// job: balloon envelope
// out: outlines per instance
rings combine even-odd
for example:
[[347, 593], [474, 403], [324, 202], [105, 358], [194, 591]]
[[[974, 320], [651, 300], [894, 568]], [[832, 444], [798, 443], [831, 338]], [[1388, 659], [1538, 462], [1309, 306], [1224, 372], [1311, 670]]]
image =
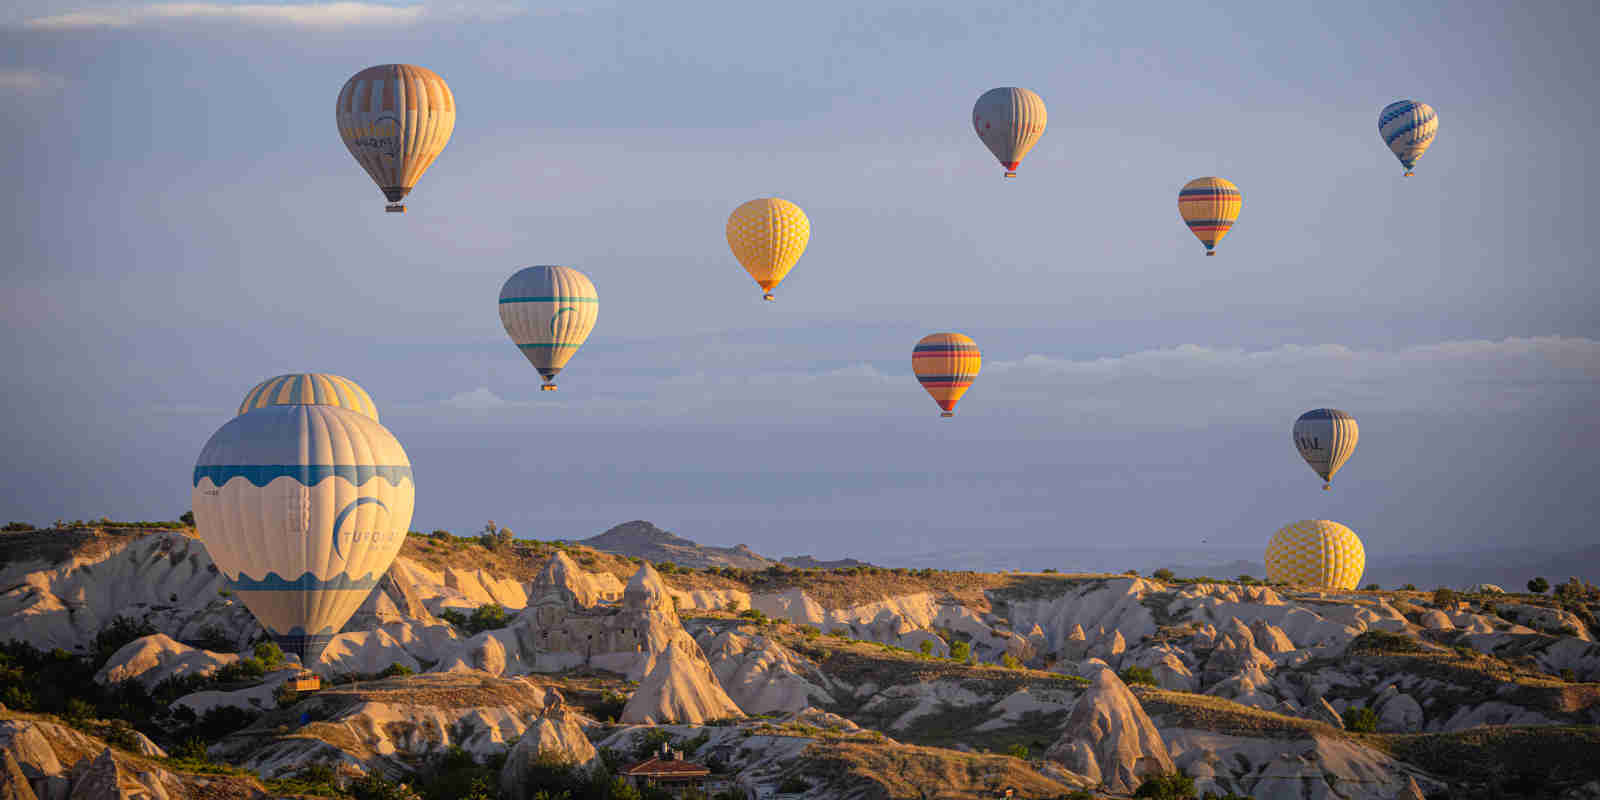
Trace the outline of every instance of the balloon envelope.
[[730, 216], [725, 229], [726, 238], [735, 257], [765, 292], [764, 299], [772, 300], [771, 290], [779, 284], [802, 255], [809, 241], [810, 223], [803, 211], [795, 204], [779, 198], [759, 198], [740, 205]]
[[1006, 177], [1013, 177], [1020, 162], [1038, 141], [1045, 129], [1047, 122], [1046, 107], [1039, 95], [1028, 89], [1017, 87], [1002, 87], [989, 90], [979, 97], [973, 108], [973, 125], [980, 139], [1007, 170]]
[[553, 380], [587, 338], [597, 322], [598, 302], [596, 289], [586, 275], [571, 267], [542, 265], [525, 268], [513, 274], [502, 287], [499, 299], [499, 313], [505, 330], [526, 358], [539, 372], [546, 382], [546, 388], [554, 388]]
[[1417, 101], [1403, 100], [1388, 105], [1381, 111], [1378, 124], [1381, 137], [1405, 169], [1405, 175], [1410, 176], [1415, 165], [1432, 143], [1438, 128], [1437, 114], [1431, 106]]
[[1188, 182], [1179, 192], [1178, 207], [1182, 218], [1191, 231], [1205, 247], [1208, 255], [1214, 254], [1215, 245], [1228, 233], [1242, 209], [1242, 194], [1233, 183], [1218, 177], [1201, 177]]
[[1353, 453], [1359, 437], [1359, 430], [1355, 419], [1344, 411], [1323, 408], [1306, 412], [1297, 419], [1293, 428], [1293, 442], [1305, 462], [1328, 483]]
[[979, 373], [981, 366], [981, 353], [973, 340], [963, 334], [946, 332], [931, 334], [922, 338], [913, 349], [912, 368], [920, 383], [945, 413], [940, 416], [949, 417], [962, 396]]
[[349, 79], [339, 93], [336, 106], [336, 122], [343, 142], [392, 204], [404, 198], [447, 144], [456, 120], [456, 108], [449, 86], [433, 71], [416, 65], [387, 64], [366, 68]]
[[414, 508], [414, 487], [410, 463], [395, 436], [371, 418], [343, 408], [320, 405], [272, 405], [237, 416], [221, 427], [205, 445], [194, 468], [192, 498], [197, 532], [227, 583], [285, 651], [297, 653], [305, 666], [312, 666], [333, 636], [366, 599], [404, 543]]
[[1305, 520], [1287, 525], [1273, 535], [1266, 550], [1265, 558], [1268, 581], [1340, 589], [1355, 589], [1364, 571], [1365, 558], [1363, 544], [1352, 530], [1340, 523], [1324, 520]]
[[239, 416], [255, 409], [276, 405], [306, 404], [339, 406], [359, 413], [380, 422], [378, 412], [369, 394], [352, 380], [338, 375], [318, 373], [298, 373], [275, 376], [259, 383], [247, 393], [237, 412]]

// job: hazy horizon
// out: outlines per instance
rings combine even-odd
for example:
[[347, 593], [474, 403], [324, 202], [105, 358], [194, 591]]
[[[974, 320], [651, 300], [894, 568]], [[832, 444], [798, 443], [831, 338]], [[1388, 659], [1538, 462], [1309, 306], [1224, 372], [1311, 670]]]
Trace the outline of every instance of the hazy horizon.
[[[491, 518], [526, 537], [580, 539], [640, 518], [703, 544], [876, 562], [972, 547], [1260, 548], [1279, 526], [1307, 517], [1340, 520], [1364, 538], [1370, 565], [1413, 553], [1580, 549], [1595, 540], [1600, 468], [1600, 286], [1590, 188], [1600, 177], [1586, 146], [1597, 126], [1596, 7], [1465, 8], [1433, 4], [1259, 5], [1233, 14], [1088, 3], [1057, 11], [968, 7], [706, 6], [698, 15], [652, 4], [191, 3], [22, 1], [0, 14], [0, 129], [14, 145], [0, 159], [13, 226], [5, 289], [3, 520], [171, 519], [187, 508], [194, 457], [256, 381], [288, 371], [338, 372], [365, 386], [414, 463], [417, 529], [470, 533]], [[361, 67], [394, 60], [427, 65], [450, 82], [461, 110], [454, 136], [399, 216], [383, 214], [381, 196], [338, 140], [331, 111], [339, 86]], [[598, 325], [551, 395], [505, 336], [494, 303], [504, 278], [530, 264], [568, 264], [591, 276], [601, 299]], [[722, 225], [739, 202], [776, 193], [801, 205], [813, 223], [810, 248], [769, 305], [727, 251]], [[975, 97], [1001, 84], [1034, 88], [1050, 108], [1049, 129], [1010, 183], [969, 127]], [[909, 373], [909, 349], [925, 332], [962, 330], [984, 350], [984, 372], [948, 421]], [[1300, 412], [1328, 405], [1360, 420], [1360, 445], [1329, 493], [1293, 451], [1288, 429]], [[1245, 209], [1215, 258], [1206, 258], [1175, 212], [1177, 188], [1210, 173], [1240, 185]], [[1378, 109], [1406, 96], [1433, 104], [1441, 122], [1437, 141], [1408, 179], [1376, 134]]]

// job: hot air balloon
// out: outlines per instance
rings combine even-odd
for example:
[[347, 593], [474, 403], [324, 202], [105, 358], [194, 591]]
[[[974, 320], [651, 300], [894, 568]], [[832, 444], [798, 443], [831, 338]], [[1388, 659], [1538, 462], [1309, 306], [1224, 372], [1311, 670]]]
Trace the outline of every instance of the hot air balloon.
[[914, 348], [912, 356], [913, 371], [924, 388], [942, 409], [941, 417], [952, 418], [955, 406], [980, 372], [981, 364], [981, 353], [973, 340], [961, 333], [935, 333], [923, 337]]
[[810, 223], [803, 211], [795, 204], [779, 198], [759, 198], [742, 204], [730, 215], [725, 231], [729, 245], [738, 261], [765, 292], [762, 299], [773, 301], [772, 289], [780, 283], [802, 255], [809, 241]]
[[414, 484], [408, 458], [395, 437], [371, 417], [333, 405], [269, 405], [237, 416], [222, 426], [205, 445], [194, 468], [192, 498], [197, 532], [227, 584], [285, 651], [297, 654], [304, 666], [313, 666], [328, 643], [369, 595], [403, 545], [414, 508]]
[[1233, 183], [1218, 177], [1202, 177], [1190, 181], [1179, 191], [1178, 206], [1181, 216], [1191, 231], [1205, 247], [1207, 256], [1214, 256], [1214, 246], [1228, 233], [1242, 208], [1242, 194]]
[[1405, 169], [1404, 176], [1412, 176], [1415, 164], [1431, 145], [1438, 128], [1437, 114], [1431, 106], [1414, 100], [1402, 100], [1388, 105], [1381, 111], [1378, 125], [1381, 137]]
[[400, 203], [447, 144], [455, 123], [456, 109], [450, 88], [436, 73], [417, 65], [387, 64], [365, 68], [347, 81], [337, 97], [336, 118], [339, 132], [350, 152], [375, 181], [388, 200], [387, 212], [404, 212], [405, 206]]
[[1037, 142], [1048, 124], [1045, 105], [1039, 95], [1028, 89], [1016, 87], [1002, 87], [989, 90], [980, 96], [973, 107], [973, 124], [978, 136], [1006, 169], [1005, 178], [1014, 178], [1020, 162]]
[[1331, 489], [1331, 480], [1352, 454], [1358, 441], [1359, 431], [1355, 418], [1341, 410], [1321, 408], [1306, 412], [1297, 419], [1293, 427], [1293, 439], [1297, 450], [1310, 467], [1325, 480], [1324, 490]]
[[554, 379], [592, 331], [597, 320], [598, 304], [596, 289], [587, 276], [575, 269], [563, 266], [533, 266], [517, 271], [503, 285], [499, 299], [499, 313], [505, 330], [527, 359], [539, 372], [545, 381], [541, 391], [553, 391], [557, 389]]
[[1325, 520], [1305, 520], [1285, 526], [1272, 536], [1265, 553], [1266, 571], [1269, 582], [1349, 590], [1358, 587], [1364, 569], [1365, 556], [1362, 542], [1351, 529], [1339, 523]]
[[259, 383], [247, 393], [237, 412], [239, 416], [255, 409], [273, 405], [312, 404], [338, 406], [360, 413], [376, 421], [380, 421], [378, 412], [369, 394], [352, 380], [338, 375], [318, 373], [299, 373], [275, 376]]

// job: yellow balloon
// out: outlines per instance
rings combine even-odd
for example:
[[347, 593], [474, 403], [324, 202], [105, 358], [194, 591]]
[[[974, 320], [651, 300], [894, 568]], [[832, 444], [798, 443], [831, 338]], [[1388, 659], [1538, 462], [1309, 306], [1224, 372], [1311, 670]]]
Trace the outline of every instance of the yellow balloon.
[[795, 204], [779, 198], [759, 198], [742, 204], [730, 215], [725, 231], [729, 246], [740, 263], [765, 292], [764, 300], [774, 300], [771, 290], [778, 285], [803, 254], [810, 237], [810, 223], [803, 211]]
[[439, 75], [418, 65], [388, 64], [366, 68], [348, 80], [339, 94], [336, 107], [336, 120], [341, 137], [349, 150], [389, 200], [388, 212], [404, 212], [405, 206], [400, 203], [447, 144], [457, 116], [452, 92]]
[[1242, 209], [1242, 195], [1237, 186], [1226, 180], [1218, 177], [1203, 177], [1192, 180], [1180, 190], [1178, 204], [1181, 216], [1191, 231], [1206, 248], [1206, 256], [1215, 255], [1215, 246], [1228, 233]]
[[1288, 525], [1276, 532], [1269, 542], [1265, 555], [1267, 577], [1270, 582], [1348, 590], [1357, 588], [1364, 570], [1365, 558], [1363, 546], [1358, 536], [1349, 528], [1339, 523], [1325, 520], [1305, 520]]

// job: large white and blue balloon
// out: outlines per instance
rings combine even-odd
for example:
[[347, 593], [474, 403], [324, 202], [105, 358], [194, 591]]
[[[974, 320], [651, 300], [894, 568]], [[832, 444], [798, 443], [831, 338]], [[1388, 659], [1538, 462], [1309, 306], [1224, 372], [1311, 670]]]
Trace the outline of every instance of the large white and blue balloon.
[[316, 663], [327, 644], [366, 599], [402, 547], [413, 513], [415, 495], [411, 466], [402, 446], [386, 428], [366, 415], [331, 405], [290, 404], [260, 407], [229, 420], [207, 441], [194, 468], [192, 498], [197, 531], [227, 583], [286, 652], [294, 652], [307, 667]]

